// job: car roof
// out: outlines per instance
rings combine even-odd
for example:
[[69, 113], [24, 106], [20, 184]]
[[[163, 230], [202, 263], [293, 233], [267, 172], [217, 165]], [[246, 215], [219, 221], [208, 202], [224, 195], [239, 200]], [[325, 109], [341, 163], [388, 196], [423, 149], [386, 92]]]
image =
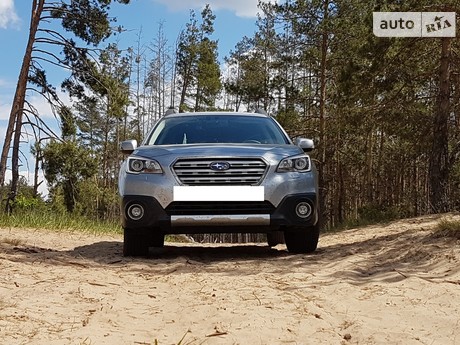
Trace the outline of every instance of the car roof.
[[208, 115], [215, 116], [238, 116], [259, 117], [269, 117], [268, 114], [259, 112], [252, 113], [248, 112], [244, 112], [216, 111], [209, 111], [205, 112], [185, 112], [181, 113], [171, 112], [167, 112], [164, 117], [172, 117], [193, 116], [204, 116]]

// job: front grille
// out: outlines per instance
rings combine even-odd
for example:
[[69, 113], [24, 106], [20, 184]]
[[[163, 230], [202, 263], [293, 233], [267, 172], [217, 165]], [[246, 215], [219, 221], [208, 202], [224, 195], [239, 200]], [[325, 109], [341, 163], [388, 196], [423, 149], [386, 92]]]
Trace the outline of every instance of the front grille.
[[[173, 169], [175, 174], [184, 185], [256, 185], [260, 183], [264, 175], [268, 165], [261, 159], [247, 158], [221, 158], [205, 159], [195, 158], [193, 159], [180, 159], [174, 164]], [[228, 163], [229, 167], [228, 170], [218, 171], [211, 169], [211, 163], [222, 162]]]
[[270, 202], [265, 201], [263, 202], [172, 202], [166, 209], [167, 215], [220, 215], [243, 214], [270, 214], [276, 209]]

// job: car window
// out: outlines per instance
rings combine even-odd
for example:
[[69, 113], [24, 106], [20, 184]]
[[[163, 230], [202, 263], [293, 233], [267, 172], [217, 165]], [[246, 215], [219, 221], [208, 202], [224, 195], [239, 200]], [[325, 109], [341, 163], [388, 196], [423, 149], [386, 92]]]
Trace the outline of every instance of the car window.
[[271, 118], [265, 117], [210, 115], [203, 115], [195, 116], [187, 115], [177, 117], [163, 118], [158, 124], [150, 136], [146, 144], [153, 145], [188, 144], [209, 143], [240, 143], [263, 144], [285, 144], [290, 143], [279, 127]]

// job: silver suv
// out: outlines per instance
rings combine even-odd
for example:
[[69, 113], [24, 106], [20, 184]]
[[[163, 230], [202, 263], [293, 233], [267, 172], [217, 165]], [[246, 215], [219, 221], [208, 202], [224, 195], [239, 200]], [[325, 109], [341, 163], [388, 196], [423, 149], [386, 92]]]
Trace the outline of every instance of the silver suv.
[[121, 142], [121, 152], [129, 155], [121, 166], [119, 178], [119, 192], [121, 196], [122, 225], [124, 230], [124, 256], [148, 255], [149, 247], [163, 247], [165, 234], [224, 233], [266, 233], [269, 246], [285, 242], [288, 250], [294, 253], [312, 253], [317, 247], [319, 235], [318, 186], [316, 168], [308, 154], [314, 147], [312, 139], [297, 138], [294, 144], [281, 126], [273, 118], [261, 113], [232, 113], [222, 112], [178, 113], [168, 112], [149, 133], [140, 147], [135, 140]]

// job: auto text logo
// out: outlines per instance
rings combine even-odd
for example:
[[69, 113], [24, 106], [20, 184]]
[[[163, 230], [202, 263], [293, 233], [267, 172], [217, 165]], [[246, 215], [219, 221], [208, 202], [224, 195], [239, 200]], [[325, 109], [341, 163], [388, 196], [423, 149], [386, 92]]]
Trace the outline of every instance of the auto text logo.
[[373, 12], [373, 31], [376, 36], [381, 37], [456, 37], [456, 12]]

